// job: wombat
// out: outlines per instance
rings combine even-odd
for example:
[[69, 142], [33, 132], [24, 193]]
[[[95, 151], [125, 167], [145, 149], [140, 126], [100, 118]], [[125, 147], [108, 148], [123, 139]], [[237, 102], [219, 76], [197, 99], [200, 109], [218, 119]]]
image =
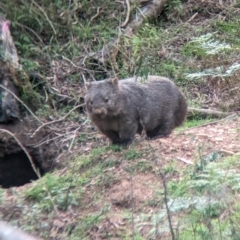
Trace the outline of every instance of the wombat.
[[183, 94], [172, 81], [167, 78], [156, 76], [149, 76], [144, 84], [144, 78], [134, 77], [122, 80], [118, 80], [117, 78], [88, 83], [85, 84], [87, 89], [85, 97], [86, 109], [89, 116], [94, 125], [105, 135], [111, 140], [112, 144], [123, 144], [125, 145], [131, 143], [136, 133], [141, 134], [144, 129], [148, 138], [162, 137], [169, 135], [174, 128], [181, 125], [184, 121], [187, 113], [187, 103]]

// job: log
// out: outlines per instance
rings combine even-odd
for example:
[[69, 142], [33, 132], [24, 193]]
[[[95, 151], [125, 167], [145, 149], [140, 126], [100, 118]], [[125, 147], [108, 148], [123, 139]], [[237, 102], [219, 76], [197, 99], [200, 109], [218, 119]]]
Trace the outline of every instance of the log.
[[[147, 20], [153, 19], [160, 15], [160, 14], [163, 10], [165, 6], [170, 0], [151, 0], [153, 1], [144, 2], [145, 5], [140, 9], [136, 12], [136, 16], [133, 20], [128, 23], [125, 29], [123, 29], [123, 34], [124, 36], [133, 37], [144, 22]], [[119, 50], [118, 46], [120, 42], [120, 38], [113, 40], [104, 46], [103, 47], [100, 51], [94, 53], [90, 53], [89, 57], [91, 57], [99, 62], [103, 64], [106, 64], [109, 60], [116, 59]]]
[[215, 110], [207, 109], [200, 109], [196, 108], [188, 107], [188, 111], [187, 118], [191, 118], [189, 119], [196, 117], [196, 115], [200, 115], [201, 117], [208, 118], [206, 117], [215, 118], [224, 118], [229, 116], [237, 112], [223, 112]]

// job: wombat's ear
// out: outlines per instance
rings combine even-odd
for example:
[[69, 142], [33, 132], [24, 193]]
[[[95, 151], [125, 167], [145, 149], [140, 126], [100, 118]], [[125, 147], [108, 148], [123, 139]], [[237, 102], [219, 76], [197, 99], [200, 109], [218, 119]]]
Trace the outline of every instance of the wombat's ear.
[[111, 80], [112, 84], [117, 85], [118, 85], [118, 78], [116, 77], [112, 79]]
[[91, 85], [91, 83], [90, 82], [86, 82], [85, 85], [86, 89], [89, 89]]

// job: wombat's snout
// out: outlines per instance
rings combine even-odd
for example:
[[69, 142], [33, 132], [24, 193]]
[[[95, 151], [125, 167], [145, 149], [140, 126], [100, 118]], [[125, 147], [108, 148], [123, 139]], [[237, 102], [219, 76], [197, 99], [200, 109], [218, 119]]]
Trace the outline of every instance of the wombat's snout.
[[105, 118], [107, 114], [107, 110], [106, 109], [102, 107], [103, 108], [96, 108], [94, 109], [93, 107], [92, 111], [92, 115], [93, 114], [98, 117], [102, 119], [104, 119]]

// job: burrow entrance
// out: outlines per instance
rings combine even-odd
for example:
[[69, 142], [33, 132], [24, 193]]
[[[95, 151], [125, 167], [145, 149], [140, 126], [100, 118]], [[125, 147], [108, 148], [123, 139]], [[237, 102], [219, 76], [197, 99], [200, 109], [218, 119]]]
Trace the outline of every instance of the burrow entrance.
[[[0, 156], [0, 186], [3, 188], [17, 187], [38, 179], [38, 177], [33, 169], [29, 160], [27, 156], [23, 150], [19, 150], [18, 152], [10, 153], [6, 154], [6, 153], [2, 156]], [[31, 154], [36, 167], [40, 170], [41, 176], [42, 176], [45, 172], [34, 159], [34, 156]]]
[[34, 170], [28, 157], [26, 152], [30, 155], [35, 167], [39, 170], [41, 176], [50, 171], [56, 168], [61, 166], [61, 162], [56, 162], [56, 156], [59, 156], [61, 149], [56, 145], [54, 141], [46, 141], [46, 139], [51, 139], [53, 136], [51, 131], [47, 131], [43, 129], [39, 131], [32, 137], [33, 132], [37, 129], [38, 123], [33, 119], [28, 117], [14, 124], [0, 124], [0, 187], [4, 188], [17, 187], [22, 186], [33, 181], [38, 179], [38, 177]]

